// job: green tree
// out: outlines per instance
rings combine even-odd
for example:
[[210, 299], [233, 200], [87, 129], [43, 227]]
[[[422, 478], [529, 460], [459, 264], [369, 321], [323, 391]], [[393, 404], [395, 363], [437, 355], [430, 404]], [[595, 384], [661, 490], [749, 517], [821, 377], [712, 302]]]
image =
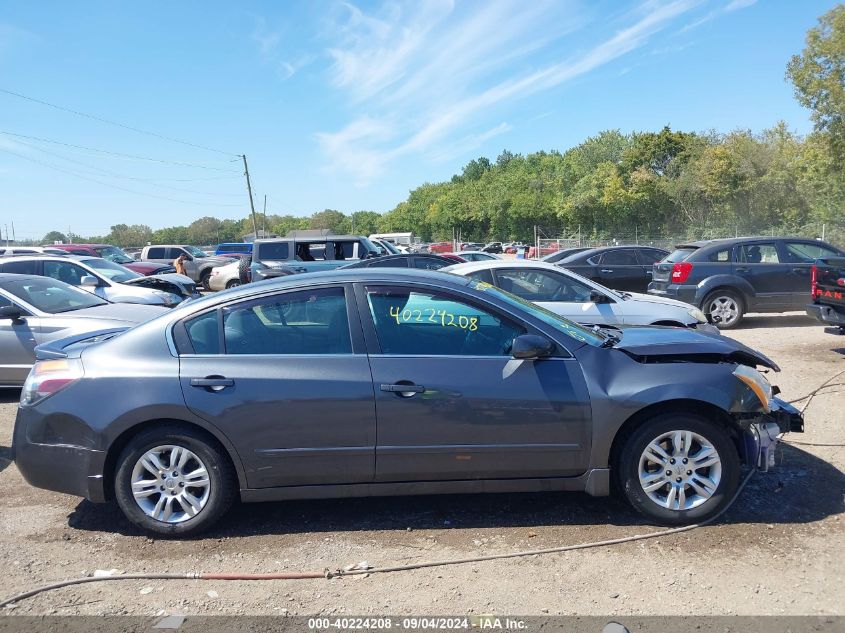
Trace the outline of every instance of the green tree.
[[53, 244], [57, 242], [65, 243], [69, 243], [66, 235], [58, 231], [51, 231], [46, 234], [42, 240], [43, 244]]
[[196, 245], [203, 245], [216, 244], [220, 242], [219, 235], [219, 230], [222, 224], [219, 219], [209, 216], [205, 216], [194, 221], [187, 227], [188, 239], [189, 243]]
[[309, 221], [309, 228], [314, 229], [328, 229], [338, 233], [343, 232], [348, 223], [348, 218], [340, 211], [330, 209], [326, 209], [312, 215]]
[[792, 57], [787, 67], [787, 76], [794, 85], [796, 97], [800, 103], [811, 110], [816, 130], [828, 133], [831, 147], [839, 169], [845, 168], [845, 4], [839, 4], [821, 17], [818, 26], [809, 30], [806, 37], [806, 45], [801, 54]]
[[105, 238], [108, 243], [121, 247], [136, 247], [145, 245], [152, 239], [152, 231], [149, 226], [138, 224], [134, 225], [118, 224], [111, 227], [111, 233]]

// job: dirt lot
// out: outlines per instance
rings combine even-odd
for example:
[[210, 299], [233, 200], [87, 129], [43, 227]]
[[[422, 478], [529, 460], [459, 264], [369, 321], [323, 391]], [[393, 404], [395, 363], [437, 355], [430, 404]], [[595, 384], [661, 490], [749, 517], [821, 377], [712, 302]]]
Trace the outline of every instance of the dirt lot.
[[[265, 582], [125, 581], [62, 589], [23, 602], [7, 614], [62, 614], [398, 614], [845, 614], [844, 452], [840, 447], [786, 446], [773, 473], [756, 475], [721, 523], [684, 534], [599, 549], [355, 578]], [[8, 458], [17, 394], [12, 393], [0, 402], [0, 559], [4, 562], [0, 597], [48, 582], [114, 568], [131, 572], [239, 571], [250, 572], [336, 568], [364, 560], [377, 566], [556, 546], [653, 531], [621, 502], [573, 494], [501, 495], [325, 501], [248, 505], [237, 507], [214, 532], [192, 541], [159, 541], [138, 534], [115, 509], [28, 487]], [[804, 316], [753, 317], [732, 336], [771, 355], [784, 369], [775, 379], [787, 400], [803, 396], [845, 366], [845, 338], [824, 333], [822, 327]], [[835, 387], [813, 400], [807, 411], [807, 433], [790, 438], [798, 441], [833, 444], [845, 442], [845, 387]]]

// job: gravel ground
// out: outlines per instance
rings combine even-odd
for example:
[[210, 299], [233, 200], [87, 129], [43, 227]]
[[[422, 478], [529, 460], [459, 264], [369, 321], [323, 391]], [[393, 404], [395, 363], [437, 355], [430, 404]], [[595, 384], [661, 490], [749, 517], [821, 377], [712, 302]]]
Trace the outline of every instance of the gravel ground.
[[[843, 451], [835, 446], [784, 446], [776, 471], [756, 475], [721, 523], [683, 534], [606, 548], [354, 578], [263, 582], [125, 581], [67, 588], [28, 599], [5, 613], [25, 615], [60, 614], [376, 614], [656, 614], [845, 615], [845, 568], [843, 528]], [[116, 509], [28, 487], [8, 458], [17, 393], [7, 393], [0, 403], [0, 558], [4, 563], [1, 597], [54, 580], [92, 574], [95, 569], [135, 572], [237, 571], [260, 572], [334, 569], [362, 561], [377, 566], [550, 547], [654, 531], [620, 501], [570, 493], [391, 498], [240, 505], [212, 532], [194, 540], [165, 541], [146, 538], [124, 521]], [[845, 338], [825, 333], [817, 323], [800, 315], [753, 317], [731, 336], [772, 356], [784, 370], [773, 378], [787, 400], [803, 396], [845, 366]], [[806, 412], [806, 434], [790, 436], [795, 441], [834, 444], [845, 442], [845, 387], [833, 387], [813, 400]]]

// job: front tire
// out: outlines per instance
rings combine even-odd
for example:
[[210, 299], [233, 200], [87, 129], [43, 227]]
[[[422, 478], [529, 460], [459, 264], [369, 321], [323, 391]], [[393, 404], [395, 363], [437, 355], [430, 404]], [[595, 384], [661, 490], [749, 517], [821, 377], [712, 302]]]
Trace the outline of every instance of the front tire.
[[239, 279], [232, 279], [228, 281], [226, 285], [226, 289], [230, 289], [233, 288], [238, 287], [242, 284], [241, 283]]
[[114, 485], [117, 502], [127, 519], [145, 531], [166, 536], [185, 536], [198, 533], [212, 526], [230, 507], [237, 493], [236, 478], [231, 464], [215, 443], [202, 433], [193, 429], [176, 427], [159, 427], [140, 433], [131, 440], [118, 459]]
[[708, 295], [702, 303], [701, 308], [711, 323], [721, 330], [725, 330], [735, 328], [742, 322], [745, 311], [745, 306], [743, 300], [736, 292], [729, 290], [718, 290]]
[[633, 507], [652, 521], [667, 525], [683, 525], [707, 520], [722, 511], [734, 496], [740, 483], [741, 465], [739, 456], [726, 428], [721, 424], [695, 414], [672, 413], [658, 415], [645, 421], [627, 438], [614, 467], [617, 484]]

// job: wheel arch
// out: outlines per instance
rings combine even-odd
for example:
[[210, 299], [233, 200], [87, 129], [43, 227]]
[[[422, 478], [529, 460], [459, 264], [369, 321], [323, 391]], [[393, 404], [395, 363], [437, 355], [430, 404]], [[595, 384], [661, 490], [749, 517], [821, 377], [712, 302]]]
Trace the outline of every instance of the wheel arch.
[[742, 278], [735, 275], [728, 275], [724, 274], [710, 277], [706, 279], [698, 286], [694, 300], [697, 307], [702, 308], [705, 298], [712, 293], [716, 291], [725, 290], [730, 291], [738, 295], [747, 309], [756, 296], [756, 292], [750, 282]]
[[197, 432], [205, 436], [220, 452], [223, 457], [229, 461], [238, 479], [238, 485], [240, 489], [246, 488], [246, 480], [242, 464], [234, 448], [225, 437], [214, 430], [193, 422], [175, 418], [159, 418], [139, 422], [121, 431], [110, 444], [106, 454], [103, 470], [103, 487], [105, 498], [109, 500], [114, 499], [114, 479], [117, 468], [117, 460], [124, 449], [135, 436], [154, 427], [169, 428], [182, 428]]
[[710, 402], [689, 398], [680, 398], [654, 403], [646, 406], [629, 416], [617, 430], [612, 440], [607, 462], [611, 469], [616, 468], [621, 451], [627, 440], [641, 423], [655, 416], [669, 413], [688, 414], [696, 414], [717, 422], [726, 429], [740, 457], [744, 461], [745, 453], [741, 429], [726, 410]]

